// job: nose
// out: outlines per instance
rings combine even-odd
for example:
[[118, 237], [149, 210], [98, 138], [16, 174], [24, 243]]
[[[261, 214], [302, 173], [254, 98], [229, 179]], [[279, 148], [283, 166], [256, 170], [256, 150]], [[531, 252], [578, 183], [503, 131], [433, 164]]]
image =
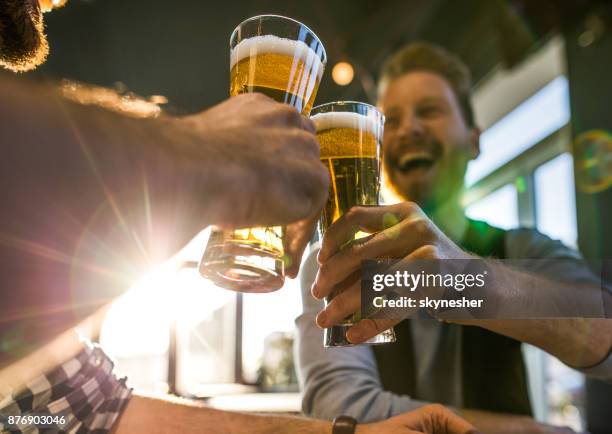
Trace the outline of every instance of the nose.
[[423, 137], [425, 133], [424, 126], [419, 117], [412, 113], [408, 113], [402, 117], [401, 123], [398, 130], [398, 136], [402, 139], [418, 139]]

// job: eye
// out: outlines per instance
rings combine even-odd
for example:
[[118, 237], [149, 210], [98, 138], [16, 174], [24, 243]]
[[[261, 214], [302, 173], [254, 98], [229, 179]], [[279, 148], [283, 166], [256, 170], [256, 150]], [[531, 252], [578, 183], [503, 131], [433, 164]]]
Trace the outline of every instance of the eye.
[[443, 108], [438, 105], [430, 104], [426, 105], [424, 105], [419, 107], [417, 110], [418, 115], [421, 117], [434, 117], [444, 113], [442, 112], [444, 112]]

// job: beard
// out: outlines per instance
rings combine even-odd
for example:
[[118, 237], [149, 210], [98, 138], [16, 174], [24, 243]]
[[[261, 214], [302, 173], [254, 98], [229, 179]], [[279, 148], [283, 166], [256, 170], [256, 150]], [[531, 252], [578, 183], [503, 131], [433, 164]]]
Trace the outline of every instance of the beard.
[[451, 200], [456, 200], [463, 189], [466, 170], [469, 159], [469, 155], [462, 148], [456, 148], [445, 150], [441, 143], [432, 140], [413, 144], [409, 142], [396, 147], [395, 152], [385, 155], [384, 161], [385, 171], [390, 188], [398, 198], [414, 202], [427, 212], [432, 211]]
[[392, 145], [385, 152], [385, 145], [383, 145], [383, 156], [384, 166], [389, 185], [396, 195], [403, 200], [408, 200], [416, 203], [422, 207], [427, 203], [431, 195], [432, 183], [432, 176], [436, 171], [438, 164], [444, 153], [443, 145], [431, 137], [427, 136], [419, 139], [400, 139]]
[[44, 32], [42, 14], [38, 0], [2, 0], [0, 4], [0, 65], [15, 72], [24, 72], [35, 68], [44, 61], [48, 53], [48, 45]]

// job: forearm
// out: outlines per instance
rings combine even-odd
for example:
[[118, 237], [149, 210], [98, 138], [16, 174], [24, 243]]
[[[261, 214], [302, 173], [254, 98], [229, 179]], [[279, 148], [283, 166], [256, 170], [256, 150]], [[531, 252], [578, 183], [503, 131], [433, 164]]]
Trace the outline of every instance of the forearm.
[[[204, 214], [198, 217], [199, 223], [209, 221], [220, 222], [229, 212], [222, 212], [213, 206], [223, 205], [228, 180], [235, 180], [236, 176], [227, 176], [237, 156], [229, 154], [224, 148], [223, 132], [217, 130], [214, 125], [195, 131], [191, 124], [169, 117], [146, 118], [142, 119], [124, 115], [92, 105], [83, 105], [64, 98], [61, 91], [53, 86], [0, 76], [0, 122], [4, 131], [0, 137], [4, 146], [18, 148], [34, 157], [41, 152], [46, 156], [48, 166], [62, 160], [65, 169], [72, 163], [88, 163], [90, 172], [111, 189], [108, 193], [121, 193], [126, 189], [138, 186], [142, 194], [143, 176], [155, 177], [155, 187], [181, 187], [183, 191], [148, 192], [152, 193], [179, 193], [183, 196], [191, 194], [190, 199], [197, 198], [202, 204], [199, 208]], [[53, 183], [54, 179], [46, 177], [41, 182]]]
[[[223, 177], [215, 147], [190, 135], [188, 129], [170, 120], [129, 118], [99, 108], [79, 105], [62, 98], [55, 89], [21, 80], [3, 80], [0, 76], [0, 142], [3, 146], [3, 182], [11, 186], [2, 196], [8, 207], [19, 201], [10, 215], [13, 220], [27, 222], [31, 229], [28, 234], [42, 239], [29, 240], [48, 246], [61, 246], [67, 255], [78, 249], [85, 251], [90, 247], [98, 251], [94, 258], [87, 258], [91, 270], [143, 269], [167, 258], [208, 223], [220, 220]], [[192, 162], [194, 149], [210, 148], [210, 161], [199, 166]], [[99, 246], [82, 246], [84, 233], [98, 240]], [[49, 226], [59, 225], [63, 222], [60, 232]], [[100, 254], [104, 249], [112, 250], [112, 254]]]
[[41, 342], [40, 346], [27, 355], [15, 360], [10, 360], [5, 364], [0, 365], [0, 402], [3, 397], [9, 396], [25, 384], [30, 384], [34, 379], [51, 371], [56, 367], [62, 364], [82, 351], [85, 344], [82, 339], [94, 340], [99, 331], [109, 306], [105, 306], [77, 325], [52, 338], [47, 342]]
[[[178, 139], [196, 147], [197, 141], [170, 121], [133, 119], [93, 107], [81, 106], [64, 99], [51, 87], [0, 76], [0, 143], [4, 152], [0, 164], [0, 199], [6, 212], [0, 214], [2, 275], [3, 283], [15, 293], [16, 301], [0, 307], [2, 316], [20, 316], [27, 323], [28, 339], [43, 341], [56, 335], [110, 301], [127, 289], [143, 274], [174, 253], [209, 222], [219, 210], [218, 203], [223, 191], [213, 180], [219, 170], [193, 165], [187, 155], [178, 155], [170, 150]], [[33, 307], [29, 311], [18, 310], [20, 305]]]
[[331, 433], [331, 423], [323, 421], [285, 416], [277, 416], [255, 415], [229, 412], [212, 409], [196, 403], [183, 400], [158, 399], [139, 396], [133, 396], [115, 427], [114, 434], [163, 434], [172, 432], [186, 434], [223, 434], [227, 433], [238, 434], [274, 434], [282, 432], [289, 432], [293, 434], [326, 434]]
[[[303, 393], [303, 410], [305, 414], [324, 419], [330, 419], [340, 414], [350, 415], [363, 423], [378, 421], [423, 407], [430, 403], [382, 390], [375, 365], [368, 355], [370, 348], [357, 347], [338, 350], [321, 348], [322, 332], [314, 324], [314, 319], [305, 314], [297, 319], [298, 331], [297, 357]], [[482, 434], [513, 433], [527, 433], [548, 432], [542, 430], [544, 426], [536, 422], [531, 417], [455, 408], [454, 411], [474, 425]]]
[[377, 376], [369, 376], [353, 366], [340, 366], [336, 362], [333, 367], [329, 367], [323, 362], [315, 364], [310, 364], [307, 373], [303, 373], [306, 377], [303, 388], [303, 394], [302, 411], [309, 416], [329, 420], [341, 414], [349, 415], [364, 423], [379, 421], [404, 412], [411, 411], [424, 406], [430, 403], [413, 399], [408, 396], [397, 395], [383, 389], [377, 382]]
[[609, 354], [612, 343], [612, 320], [605, 318], [603, 297], [609, 296], [605, 289], [595, 283], [564, 281], [562, 277], [555, 280], [542, 273], [538, 275], [511, 268], [496, 261], [488, 261], [492, 280], [484, 290], [496, 292], [485, 296], [496, 304], [494, 315], [484, 319], [460, 321], [464, 325], [477, 325], [495, 332], [539, 347], [571, 366], [579, 368], [592, 366], [600, 362]]
[[576, 368], [585, 368], [593, 366], [603, 361], [610, 351], [612, 331], [612, 319], [597, 319], [567, 318], [563, 319], [482, 320], [476, 320], [461, 322], [467, 325], [476, 325], [506, 336], [534, 345], [555, 356], [565, 363]]
[[313, 298], [310, 294], [309, 289], [317, 269], [316, 258], [316, 250], [309, 255], [302, 268], [301, 283], [304, 313], [296, 319], [297, 332], [295, 348], [298, 376], [303, 393], [302, 410], [307, 415], [329, 420], [340, 414], [350, 415], [362, 422], [377, 421], [424, 406], [429, 403], [412, 399], [408, 396], [396, 395], [384, 390], [381, 385], [375, 359], [371, 348], [367, 346], [359, 346], [348, 348], [323, 348], [323, 331], [315, 323], [315, 315], [323, 306], [322, 302]]

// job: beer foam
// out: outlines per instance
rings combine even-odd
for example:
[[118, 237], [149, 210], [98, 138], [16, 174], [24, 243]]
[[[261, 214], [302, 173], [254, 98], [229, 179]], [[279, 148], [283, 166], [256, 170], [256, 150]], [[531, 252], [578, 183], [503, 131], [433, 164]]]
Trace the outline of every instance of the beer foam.
[[298, 58], [304, 62], [311, 71], [316, 71], [320, 80], [324, 70], [324, 65], [319, 55], [302, 41], [297, 41], [279, 37], [272, 35], [265, 35], [245, 39], [236, 45], [230, 52], [230, 70], [237, 63], [245, 58], [261, 54], [269, 53], [286, 55], [290, 57]]
[[314, 122], [317, 132], [319, 132], [333, 128], [353, 128], [369, 132], [379, 139], [382, 131], [382, 126], [375, 117], [363, 115], [358, 113], [350, 112], [329, 112], [327, 113], [319, 113], [310, 117], [310, 119]]

